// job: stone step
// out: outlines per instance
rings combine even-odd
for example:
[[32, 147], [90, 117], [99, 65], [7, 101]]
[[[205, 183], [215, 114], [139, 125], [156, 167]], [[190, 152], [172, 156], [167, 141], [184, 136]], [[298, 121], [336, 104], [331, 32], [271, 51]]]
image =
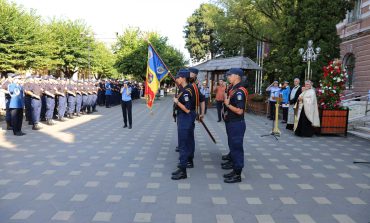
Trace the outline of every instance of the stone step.
[[349, 134], [356, 136], [360, 138], [361, 138], [365, 139], [370, 140], [370, 133], [365, 133], [357, 131], [348, 131]]
[[356, 129], [354, 130], [357, 130], [361, 132], [370, 134], [370, 127], [365, 127], [367, 126], [363, 127], [365, 126], [358, 126], [354, 128]]

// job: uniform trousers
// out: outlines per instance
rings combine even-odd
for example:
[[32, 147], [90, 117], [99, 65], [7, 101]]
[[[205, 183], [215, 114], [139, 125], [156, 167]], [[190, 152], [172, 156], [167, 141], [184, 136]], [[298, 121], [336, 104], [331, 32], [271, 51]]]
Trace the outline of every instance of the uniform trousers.
[[60, 96], [59, 94], [58, 99], [58, 118], [63, 118], [65, 114], [67, 105], [66, 101], [66, 97], [64, 96]]
[[86, 112], [86, 111], [88, 104], [88, 95], [83, 94], [82, 97], [82, 104], [81, 108], [82, 106], [82, 111], [85, 112]]
[[54, 110], [55, 106], [55, 98], [48, 96], [46, 96], [46, 110], [45, 117], [47, 120], [51, 120], [53, 117]]
[[228, 144], [230, 151], [231, 158], [233, 162], [234, 168], [234, 170], [241, 170], [244, 166], [244, 157], [243, 140], [246, 128], [246, 125], [244, 120], [233, 120], [225, 122], [228, 142]]
[[82, 95], [78, 94], [76, 96], [76, 111], [77, 115], [80, 113], [82, 104]]
[[32, 119], [32, 123], [33, 125], [37, 125], [40, 121], [41, 105], [41, 100], [35, 98], [31, 98], [31, 107]]
[[71, 115], [74, 113], [76, 102], [76, 97], [72, 95], [69, 94], [68, 97], [68, 114]]
[[22, 125], [23, 119], [23, 109], [21, 108], [10, 108], [11, 122], [11, 124], [13, 128], [13, 133], [15, 134], [19, 132], [21, 132]]
[[92, 102], [91, 107], [92, 105], [92, 111], [96, 111], [96, 106], [98, 102], [98, 98], [97, 94], [93, 94], [92, 97]]
[[129, 101], [121, 101], [122, 112], [123, 116], [124, 125], [127, 125], [127, 120], [128, 118], [129, 125], [132, 126], [132, 102], [131, 100]]
[[11, 118], [9, 106], [10, 102], [10, 99], [8, 98], [5, 99], [6, 109], [6, 116], [5, 118], [6, 122], [10, 124], [11, 126]]
[[113, 96], [109, 95], [105, 95], [105, 99], [106, 107], [110, 107], [111, 105], [111, 97]]
[[32, 122], [31, 109], [31, 97], [28, 95], [27, 94], [24, 98], [25, 104], [25, 116], [27, 121]]
[[192, 155], [193, 145], [192, 141], [193, 135], [193, 127], [195, 119], [196, 116], [195, 111], [192, 111], [187, 114], [182, 112], [177, 114], [178, 130], [178, 142], [179, 156], [180, 154], [179, 161], [180, 161], [179, 166], [180, 168], [185, 169], [189, 160]]

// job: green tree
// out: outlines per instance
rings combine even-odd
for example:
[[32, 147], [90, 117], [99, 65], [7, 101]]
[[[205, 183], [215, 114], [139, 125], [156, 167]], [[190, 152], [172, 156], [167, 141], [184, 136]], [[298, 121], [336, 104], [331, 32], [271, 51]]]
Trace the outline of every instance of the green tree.
[[206, 4], [201, 4], [199, 8], [187, 19], [187, 23], [184, 28], [185, 40], [186, 42], [185, 46], [188, 50], [193, 61], [197, 62], [205, 59], [210, 54], [211, 58], [213, 58], [220, 53], [220, 41], [218, 33], [216, 27], [216, 22], [218, 17], [223, 16], [223, 10], [213, 4], [205, 3]]
[[95, 78], [98, 79], [105, 77], [117, 77], [119, 76], [118, 71], [114, 68], [114, 64], [116, 59], [115, 56], [112, 51], [108, 49], [104, 43], [100, 42], [96, 42], [95, 45], [94, 49], [91, 54], [92, 59], [91, 64], [91, 70], [92, 74], [94, 74]]
[[27, 11], [13, 3], [9, 3], [4, 0], [0, 0], [0, 72], [21, 72], [31, 68], [36, 69], [43, 69], [47, 67], [51, 64], [50, 56], [52, 52], [50, 44], [48, 32], [42, 24], [41, 19], [33, 10]]
[[95, 41], [91, 31], [84, 22], [79, 20], [75, 21], [67, 20], [58, 20], [54, 19], [48, 26], [48, 30], [51, 32], [51, 36], [52, 40], [55, 44], [56, 48], [52, 58], [55, 62], [57, 70], [61, 72], [62, 76], [69, 78], [73, 76], [76, 72], [81, 71], [84, 69], [88, 69], [89, 59], [89, 46], [92, 51], [94, 46], [92, 43]]
[[146, 75], [147, 59], [148, 45], [147, 41], [151, 42], [151, 43], [156, 49], [167, 66], [171, 71], [175, 71], [184, 66], [185, 62], [184, 57], [181, 52], [177, 50], [173, 47], [169, 45], [166, 37], [163, 37], [156, 33], [150, 32], [152, 33], [143, 32], [137, 28], [130, 28], [126, 29], [122, 35], [118, 36], [117, 42], [113, 48], [116, 55], [116, 59], [115, 66], [118, 71], [126, 75], [133, 75], [136, 79], [140, 80], [144, 80]]
[[[339, 57], [339, 48], [340, 40], [336, 32], [336, 24], [343, 20], [347, 10], [351, 9], [351, 1], [343, 0], [320, 1], [314, 0], [221, 0], [217, 1], [223, 6], [228, 20], [235, 23], [226, 23], [226, 27], [236, 24], [234, 31], [241, 33], [241, 38], [249, 39], [262, 40], [270, 44], [270, 55], [265, 62], [264, 70], [268, 80], [277, 79], [283, 80], [292, 78], [297, 76], [303, 78], [306, 65], [298, 53], [298, 49], [306, 46], [309, 39], [313, 40], [316, 46], [322, 47], [322, 53], [318, 58], [318, 62], [313, 64], [313, 78], [316, 82], [321, 73], [321, 67], [331, 59]], [[222, 44], [226, 43], [232, 46], [233, 42], [228, 42], [231, 38], [222, 38]], [[227, 33], [225, 27], [218, 33]]]

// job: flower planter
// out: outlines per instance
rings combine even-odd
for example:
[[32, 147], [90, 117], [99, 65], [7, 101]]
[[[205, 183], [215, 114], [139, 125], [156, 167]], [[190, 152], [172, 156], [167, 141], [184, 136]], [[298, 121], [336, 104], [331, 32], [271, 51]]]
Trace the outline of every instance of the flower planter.
[[267, 104], [264, 102], [257, 102], [250, 100], [252, 101], [248, 101], [248, 106], [247, 104], [248, 110], [249, 111], [250, 111], [256, 114], [266, 114], [267, 108]]
[[348, 108], [344, 110], [331, 110], [321, 109], [320, 112], [320, 134], [342, 134], [347, 137], [348, 118], [349, 112]]

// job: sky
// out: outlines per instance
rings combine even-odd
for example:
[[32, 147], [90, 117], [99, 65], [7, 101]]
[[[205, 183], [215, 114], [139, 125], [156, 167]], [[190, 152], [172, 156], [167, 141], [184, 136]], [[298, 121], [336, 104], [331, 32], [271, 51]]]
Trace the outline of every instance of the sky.
[[85, 21], [87, 25], [91, 26], [95, 34], [95, 38], [101, 41], [108, 42], [113, 42], [117, 32], [122, 34], [124, 29], [130, 27], [138, 27], [144, 31], [154, 31], [158, 32], [163, 36], [167, 36], [169, 40], [169, 44], [182, 51], [188, 60], [190, 55], [184, 47], [185, 43], [183, 29], [186, 23], [186, 19], [203, 3], [208, 2], [208, 0], [11, 0], [14, 2], [23, 6], [27, 9], [35, 9], [37, 13], [47, 20], [49, 18], [81, 19]]

